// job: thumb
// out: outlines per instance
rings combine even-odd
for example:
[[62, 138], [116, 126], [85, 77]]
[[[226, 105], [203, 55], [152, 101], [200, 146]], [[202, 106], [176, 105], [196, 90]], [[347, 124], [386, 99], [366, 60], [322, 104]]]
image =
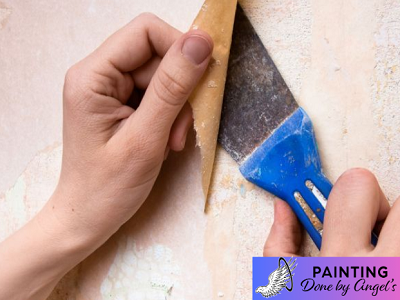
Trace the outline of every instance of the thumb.
[[206, 33], [199, 30], [195, 30], [185, 34], [173, 44], [167, 53], [153, 77], [138, 109], [135, 118], [139, 118], [139, 123], [143, 128], [150, 129], [155, 139], [163, 139], [168, 140], [169, 135], [172, 125], [182, 108], [204, 73], [208, 65], [212, 53], [213, 45], [211, 37]]
[[264, 256], [271, 257], [279, 257], [283, 256], [285, 257], [298, 256], [302, 239], [302, 228], [296, 216], [287, 203], [282, 200], [277, 199], [275, 203], [274, 212], [274, 222], [264, 247]]

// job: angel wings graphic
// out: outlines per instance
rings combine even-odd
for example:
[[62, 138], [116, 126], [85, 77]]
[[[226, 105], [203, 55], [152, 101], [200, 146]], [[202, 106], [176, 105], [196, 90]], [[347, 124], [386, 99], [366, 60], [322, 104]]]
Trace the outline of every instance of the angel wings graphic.
[[[274, 297], [279, 294], [285, 287], [288, 291], [292, 291], [293, 287], [293, 280], [292, 278], [294, 274], [293, 272], [297, 266], [296, 259], [291, 258], [288, 263], [284, 258], [280, 257], [278, 264], [278, 268], [270, 274], [268, 278], [269, 282], [267, 286], [261, 286], [256, 289], [256, 293], [260, 293], [263, 297], [268, 298]], [[287, 286], [290, 281], [291, 285], [289, 289]]]

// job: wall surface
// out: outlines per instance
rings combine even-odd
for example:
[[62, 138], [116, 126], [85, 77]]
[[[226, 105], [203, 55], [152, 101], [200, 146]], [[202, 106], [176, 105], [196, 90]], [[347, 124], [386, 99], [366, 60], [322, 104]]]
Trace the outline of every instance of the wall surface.
[[[395, 0], [243, 0], [242, 4], [296, 98], [313, 119], [326, 173], [333, 182], [347, 168], [361, 166], [374, 170], [392, 204], [400, 192], [400, 100], [400, 2]], [[192, 135], [190, 145], [182, 155], [172, 155], [163, 168], [155, 190], [140, 211], [114, 236], [102, 247], [68, 274], [59, 284], [50, 299], [229, 299], [240, 300], [249, 299], [251, 294], [251, 257], [262, 255], [262, 247], [273, 220], [273, 197], [242, 179], [235, 164], [223, 150], [219, 149], [209, 205], [204, 213], [198, 166], [199, 158]], [[110, 1], [102, 0], [42, 1], [0, 0], [0, 241], [22, 226], [38, 211], [53, 192], [60, 169], [62, 149], [62, 88], [64, 75], [69, 66], [87, 55], [109, 35], [141, 12], [151, 11], [184, 32], [188, 28], [202, 5], [202, 0], [182, 0]], [[305, 255], [319, 254], [308, 239], [303, 250]]]

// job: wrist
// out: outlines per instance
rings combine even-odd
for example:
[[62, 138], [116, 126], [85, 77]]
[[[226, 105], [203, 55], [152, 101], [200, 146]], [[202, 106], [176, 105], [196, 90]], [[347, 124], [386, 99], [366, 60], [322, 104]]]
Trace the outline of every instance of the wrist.
[[[77, 264], [89, 255], [104, 243], [114, 232], [111, 230], [105, 231], [95, 225], [89, 217], [78, 208], [74, 207], [72, 203], [76, 202], [73, 196], [62, 192], [57, 188], [55, 192], [47, 203], [33, 220], [35, 227], [41, 234], [44, 239], [52, 245], [57, 245], [57, 248], [64, 257], [70, 258]], [[86, 199], [78, 199], [82, 202]]]
[[[1, 263], [0, 274], [0, 282], [7, 285], [8, 289], [0, 291], [0, 299], [45, 299], [59, 280], [69, 271], [83, 260], [107, 240], [108, 236], [97, 233], [89, 228], [74, 214], [66, 214], [67, 208], [61, 203], [67, 203], [64, 195], [55, 192], [43, 209], [30, 221], [13, 235], [0, 244], [0, 259]], [[25, 283], [24, 290], [20, 289], [21, 281]]]
[[[54, 215], [48, 212], [47, 204], [36, 216], [15, 233], [5, 240], [0, 246], [0, 259], [2, 268], [0, 270], [0, 282], [5, 285], [7, 289], [0, 291], [0, 299], [45, 299], [57, 283], [65, 274], [89, 255], [95, 248], [94, 243], [72, 234], [72, 231], [68, 231], [61, 223], [55, 220]], [[24, 284], [24, 289], [20, 290], [22, 281]]]

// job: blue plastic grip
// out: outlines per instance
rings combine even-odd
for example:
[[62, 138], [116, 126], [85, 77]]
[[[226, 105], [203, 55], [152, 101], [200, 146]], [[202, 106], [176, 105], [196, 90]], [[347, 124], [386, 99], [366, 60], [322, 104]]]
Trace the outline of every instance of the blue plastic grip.
[[323, 204], [306, 184], [309, 180], [327, 200], [332, 188], [332, 185], [322, 172], [320, 159], [311, 120], [302, 108], [299, 108], [261, 145], [247, 158], [239, 169], [246, 179], [284, 200], [289, 204], [319, 249], [321, 246], [322, 239], [321, 232], [316, 227], [301, 205], [296, 199], [295, 194], [300, 194], [319, 221], [323, 223], [325, 210]]
[[[319, 249], [321, 248], [322, 238], [322, 230], [318, 230], [318, 226], [316, 226], [315, 217], [322, 223], [324, 222], [324, 216], [325, 210], [323, 205], [328, 198], [332, 188], [332, 185], [322, 172], [321, 163], [317, 145], [311, 120], [303, 109], [299, 108], [261, 145], [248, 157], [240, 167], [240, 171], [246, 179], [287, 202], [291, 207]], [[310, 218], [295, 196], [298, 193], [311, 210], [311, 214], [314, 218]], [[372, 232], [371, 237], [371, 243], [376, 246], [378, 239], [376, 234]], [[316, 197], [315, 190], [322, 194], [325, 199], [321, 201], [321, 197]], [[313, 192], [307, 184], [308, 180], [315, 188]]]

